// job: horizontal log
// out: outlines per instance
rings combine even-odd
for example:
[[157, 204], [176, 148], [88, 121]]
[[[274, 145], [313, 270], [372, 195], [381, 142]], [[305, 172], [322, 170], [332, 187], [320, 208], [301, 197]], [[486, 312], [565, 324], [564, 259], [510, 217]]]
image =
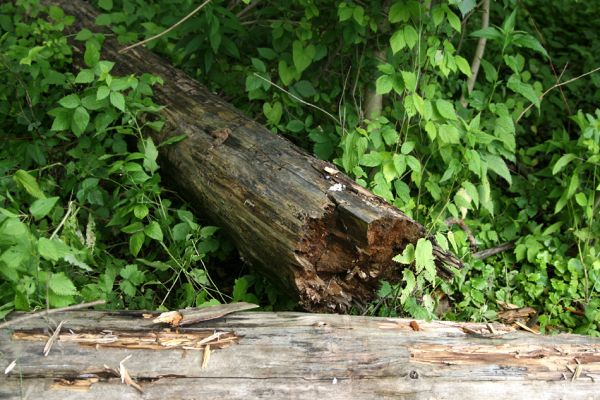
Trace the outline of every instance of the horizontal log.
[[[189, 326], [173, 329], [151, 322], [158, 314], [136, 312], [71, 311], [21, 322], [10, 329], [0, 329], [1, 371], [15, 361], [11, 371], [0, 376], [0, 399], [40, 398], [50, 400], [118, 398], [122, 399], [209, 398], [239, 399], [258, 398], [281, 399], [301, 398], [360, 399], [510, 399], [517, 398], [530, 399], [599, 398], [598, 384], [594, 381], [600, 378], [600, 339], [575, 335], [542, 336], [518, 331], [505, 325], [438, 321], [434, 322], [324, 314], [243, 312]], [[123, 364], [142, 392], [120, 381], [119, 364], [129, 356]], [[43, 357], [43, 349], [53, 330], [61, 321], [65, 321], [47, 357]], [[208, 361], [204, 354], [207, 343], [210, 347]]]
[[[119, 54], [121, 46], [108, 39], [103, 48], [104, 58], [116, 61], [119, 71], [126, 73], [149, 73], [162, 77], [165, 84], [155, 89], [155, 101], [166, 106], [164, 110], [167, 127], [156, 139], [161, 141], [173, 135], [187, 134], [187, 139], [175, 145], [162, 147], [161, 166], [172, 181], [191, 202], [195, 211], [206, 215], [229, 233], [244, 260], [254, 265], [256, 269], [297, 297], [308, 311], [346, 311], [354, 301], [364, 303], [373, 297], [380, 280], [399, 281], [402, 269], [391, 259], [409, 243], [414, 243], [426, 234], [424, 228], [392, 206], [361, 187], [331, 164], [315, 158], [282, 137], [275, 135], [228, 104], [181, 71], [174, 68], [163, 59], [142, 48]], [[94, 30], [95, 11], [82, 0], [55, 0], [67, 13], [75, 16], [77, 25]], [[436, 255], [458, 262], [451, 255], [436, 248]]]

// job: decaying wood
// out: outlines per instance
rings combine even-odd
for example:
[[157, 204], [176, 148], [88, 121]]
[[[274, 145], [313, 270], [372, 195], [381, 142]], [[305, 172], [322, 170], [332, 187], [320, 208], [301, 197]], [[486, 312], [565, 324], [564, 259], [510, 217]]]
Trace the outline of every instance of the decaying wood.
[[235, 303], [225, 304], [202, 308], [193, 308], [166, 312], [162, 313], [157, 317], [153, 319], [153, 323], [163, 323], [171, 325], [173, 327], [188, 325], [219, 318], [232, 313], [242, 311], [258, 308], [259, 306], [255, 304], [242, 302]]
[[[117, 398], [122, 399], [207, 398], [238, 399], [266, 398], [273, 399], [478, 399], [591, 399], [600, 398], [600, 339], [575, 335], [539, 336], [499, 324], [436, 322], [321, 314], [244, 312], [190, 326], [168, 329], [158, 326], [140, 313], [114, 313], [95, 311], [72, 311], [51, 316], [51, 324], [66, 321], [48, 357], [41, 354], [50, 332], [45, 320], [37, 319], [23, 322], [13, 328], [0, 330], [0, 372], [16, 360], [13, 368], [0, 376], [0, 399], [42, 398], [46, 400], [93, 399]], [[121, 382], [120, 363], [129, 356], [125, 366], [131, 380], [140, 387], [141, 392]]]
[[[120, 46], [108, 39], [103, 48], [104, 58], [115, 61], [121, 73], [149, 73], [162, 77], [166, 83], [155, 90], [155, 101], [166, 106], [164, 113], [168, 126], [156, 139], [162, 141], [173, 135], [187, 134], [187, 139], [175, 145], [163, 147], [161, 166], [191, 202], [198, 212], [203, 213], [228, 232], [244, 259], [300, 300], [305, 309], [316, 311], [345, 311], [354, 301], [365, 302], [375, 294], [380, 278], [395, 282], [401, 278], [401, 267], [392, 261], [392, 257], [401, 252], [408, 243], [414, 243], [426, 234], [423, 227], [384, 201], [361, 187], [329, 163], [316, 159], [288, 141], [274, 134], [250, 119], [164, 60], [140, 47], [119, 55]], [[75, 16], [78, 26], [97, 30], [93, 23], [95, 15], [89, 4], [79, 0], [54, 0], [69, 14]], [[436, 248], [438, 259], [461, 265], [452, 255]]]

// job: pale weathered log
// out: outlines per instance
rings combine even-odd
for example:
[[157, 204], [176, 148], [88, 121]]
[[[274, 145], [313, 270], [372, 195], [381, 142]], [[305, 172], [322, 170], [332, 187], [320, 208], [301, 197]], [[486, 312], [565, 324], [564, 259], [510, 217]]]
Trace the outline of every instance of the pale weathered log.
[[[191, 202], [198, 212], [206, 215], [228, 232], [243, 258], [298, 298], [306, 310], [345, 311], [354, 301], [365, 302], [374, 295], [380, 278], [396, 282], [401, 276], [400, 266], [392, 261], [392, 257], [401, 252], [408, 243], [414, 243], [426, 234], [423, 227], [384, 201], [359, 186], [329, 163], [318, 160], [283, 138], [273, 134], [250, 119], [164, 60], [140, 47], [122, 54], [117, 51], [123, 47], [108, 39], [103, 48], [104, 58], [116, 61], [118, 70], [123, 73], [149, 73], [162, 77], [166, 83], [155, 91], [155, 101], [164, 105], [167, 129], [157, 137], [159, 141], [173, 135], [187, 134], [187, 139], [173, 146], [163, 146], [161, 166]], [[77, 26], [97, 30], [94, 26], [95, 11], [82, 0], [52, 0], [76, 17]], [[452, 256], [436, 249], [436, 254], [448, 258]]]
[[[600, 399], [600, 349], [600, 339], [574, 335], [542, 336], [516, 331], [504, 325], [448, 322], [433, 322], [321, 314], [244, 312], [186, 327], [171, 330], [152, 323], [151, 316], [133, 312], [72, 311], [23, 322], [12, 329], [0, 330], [0, 399], [42, 398], [46, 400], [89, 399], [192, 399], [294, 399], [485, 399]], [[132, 378], [143, 390], [142, 394], [121, 382], [117, 375], [119, 364], [127, 355], [132, 355], [124, 364]], [[42, 353], [46, 341], [60, 321], [65, 321], [49, 355], [45, 358]], [[203, 369], [203, 339], [209, 338], [211, 357]], [[14, 360], [16, 364], [8, 374], [1, 374]]]

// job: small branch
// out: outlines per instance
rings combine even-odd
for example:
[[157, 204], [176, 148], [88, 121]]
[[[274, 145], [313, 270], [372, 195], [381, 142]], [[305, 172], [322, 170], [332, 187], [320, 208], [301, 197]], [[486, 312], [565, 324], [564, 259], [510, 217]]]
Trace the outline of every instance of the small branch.
[[[539, 98], [540, 102], [550, 91], [573, 82], [593, 73], [600, 71], [600, 66], [594, 69], [578, 76], [568, 80], [564, 82], [558, 83], [552, 86], [540, 95]], [[534, 103], [531, 103], [526, 109], [522, 111], [518, 118], [515, 121], [517, 124], [523, 116], [533, 107]]]
[[467, 234], [467, 238], [470, 244], [471, 251], [475, 251], [477, 248], [477, 243], [472, 231], [466, 224], [463, 219], [453, 218], [450, 218], [446, 219], [445, 224], [449, 227], [453, 225], [457, 225]]
[[119, 53], [123, 53], [136, 47], [143, 45], [160, 37], [170, 32], [193, 16], [209, 3], [212, 1], [210, 0], [205, 0], [202, 4], [195, 9], [166, 30], [158, 34], [139, 42], [119, 50]]
[[332, 119], [339, 125], [341, 125], [340, 120], [330, 113], [322, 108], [310, 103], [305, 101], [282, 87], [267, 79], [256, 73], [254, 73], [255, 76], [265, 81], [287, 94], [291, 97], [303, 104], [314, 108], [322, 112], [328, 116]]
[[242, 18], [242, 17], [258, 5], [261, 2], [258, 0], [254, 0], [256, 1], [252, 2], [239, 12], [236, 15], [236, 16], [240, 21]]
[[510, 242], [509, 242], [498, 246], [473, 253], [472, 255], [474, 258], [482, 260], [493, 255], [495, 255], [511, 249], [514, 247], [514, 243]]
[[[481, 61], [483, 57], [485, 50], [487, 39], [483, 37], [479, 39], [473, 59], [471, 67], [471, 71], [472, 75], [468, 78], [467, 83], [467, 92], [468, 94], [472, 93], [478, 74], [480, 67]], [[482, 5], [483, 10], [481, 28], [482, 29], [489, 27], [490, 7], [490, 0], [483, 0]], [[466, 107], [466, 101], [463, 95], [461, 99], [461, 104]]]
[[104, 300], [98, 300], [96, 301], [60, 308], [46, 310], [29, 314], [1, 323], [0, 324], [0, 329], [2, 329], [31, 319], [65, 311], [69, 311], [81, 309], [90, 307], [98, 305], [102, 305], [107, 302]]

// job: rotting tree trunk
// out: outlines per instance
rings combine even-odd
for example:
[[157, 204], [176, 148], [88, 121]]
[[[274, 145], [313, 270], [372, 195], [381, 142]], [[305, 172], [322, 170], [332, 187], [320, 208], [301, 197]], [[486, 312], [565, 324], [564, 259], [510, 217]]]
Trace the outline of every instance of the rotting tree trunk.
[[[6, 374], [0, 373], [0, 399], [42, 398], [46, 400], [93, 399], [294, 399], [470, 399], [600, 399], [597, 381], [600, 377], [600, 339], [575, 335], [540, 336], [513, 330], [505, 325], [445, 322], [430, 322], [324, 314], [278, 313], [237, 313], [224, 318], [170, 330], [152, 323], [152, 316], [129, 312], [118, 313], [77, 311], [51, 315], [50, 321], [41, 318], [25, 321], [0, 331], [0, 370], [4, 371], [15, 360], [14, 367]], [[121, 382], [118, 371], [120, 362], [131, 355], [123, 364], [143, 393]], [[46, 358], [42, 353], [51, 332], [61, 321], [65, 321]], [[204, 356], [205, 344], [210, 344], [209, 358]]]
[[[228, 232], [244, 259], [298, 298], [305, 309], [315, 311], [344, 311], [355, 301], [364, 302], [372, 298], [380, 278], [396, 282], [401, 276], [398, 265], [391, 260], [409, 243], [414, 243], [426, 234], [423, 227], [381, 199], [359, 186], [329, 163], [316, 159], [288, 141], [272, 133], [247, 117], [161, 58], [142, 48], [137, 48], [122, 54], [118, 53], [120, 46], [108, 39], [103, 48], [104, 59], [116, 61], [119, 71], [126, 73], [150, 73], [164, 78], [164, 86], [155, 89], [155, 101], [165, 106], [166, 128], [156, 139], [162, 141], [173, 135], [187, 134], [187, 139], [175, 145], [162, 148], [162, 167], [198, 211], [206, 215]], [[95, 11], [82, 0], [53, 0], [68, 13], [76, 17], [76, 25], [94, 30]]]

